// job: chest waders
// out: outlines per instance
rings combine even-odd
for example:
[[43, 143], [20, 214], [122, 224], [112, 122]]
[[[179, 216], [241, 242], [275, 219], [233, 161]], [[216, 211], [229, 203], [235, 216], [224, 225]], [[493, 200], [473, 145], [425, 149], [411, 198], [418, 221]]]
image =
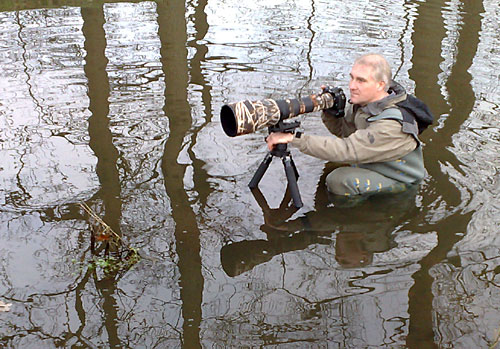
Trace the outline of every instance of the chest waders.
[[368, 122], [391, 119], [400, 122], [404, 133], [412, 134], [416, 140], [418, 145], [414, 150], [401, 158], [393, 161], [361, 164], [338, 168], [331, 172], [326, 178], [326, 183], [329, 191], [333, 194], [347, 196], [365, 194], [370, 194], [380, 192], [399, 192], [405, 190], [408, 186], [419, 182], [425, 175], [425, 170], [423, 160], [422, 147], [418, 137], [418, 129], [414, 120], [405, 119], [399, 109], [395, 108], [388, 108], [378, 115], [367, 118]]

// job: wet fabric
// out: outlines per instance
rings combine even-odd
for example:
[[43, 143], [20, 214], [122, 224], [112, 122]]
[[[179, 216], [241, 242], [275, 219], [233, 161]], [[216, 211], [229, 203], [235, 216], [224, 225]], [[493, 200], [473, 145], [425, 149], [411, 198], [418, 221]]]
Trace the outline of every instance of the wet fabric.
[[334, 194], [344, 196], [361, 195], [385, 192], [384, 193], [394, 192], [393, 193], [404, 191], [407, 187], [407, 184], [397, 180], [387, 177], [376, 172], [365, 168], [347, 166], [338, 168], [331, 172], [326, 178], [326, 184], [329, 191]]

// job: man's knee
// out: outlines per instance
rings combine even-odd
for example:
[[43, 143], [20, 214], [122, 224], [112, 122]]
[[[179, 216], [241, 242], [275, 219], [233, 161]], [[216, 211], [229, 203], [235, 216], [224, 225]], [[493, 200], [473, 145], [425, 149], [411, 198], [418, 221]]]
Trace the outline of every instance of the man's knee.
[[329, 191], [334, 194], [338, 195], [347, 196], [381, 192], [398, 192], [403, 190], [407, 187], [405, 184], [391, 179], [369, 170], [356, 167], [340, 167], [331, 172], [326, 178], [326, 184]]
[[326, 180], [326, 184], [329, 191], [334, 194], [339, 195], [347, 196], [360, 194], [361, 182], [354, 174], [352, 167], [341, 167], [336, 169], [327, 175]]

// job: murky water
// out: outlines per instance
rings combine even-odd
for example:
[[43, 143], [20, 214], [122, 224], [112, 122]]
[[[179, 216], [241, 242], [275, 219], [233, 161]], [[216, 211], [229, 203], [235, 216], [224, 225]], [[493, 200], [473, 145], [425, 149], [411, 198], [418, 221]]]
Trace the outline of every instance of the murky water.
[[[486, 348], [498, 341], [500, 325], [500, 176], [499, 172], [500, 32], [498, 0], [470, 1], [281, 1], [124, 1], [28, 1], [0, 6], [0, 301], [11, 309], [0, 307], [0, 346], [14, 348], [91, 347], [141, 348], [200, 347], [311, 347], [315, 348], [428, 347]], [[438, 120], [423, 136], [426, 165], [429, 175], [419, 188], [403, 195], [374, 198], [352, 209], [331, 205], [323, 184], [331, 165], [291, 150], [301, 177], [298, 182], [304, 205], [299, 211], [288, 205], [285, 174], [279, 160], [272, 163], [256, 191], [246, 187], [266, 153], [265, 131], [230, 139], [222, 131], [218, 115], [222, 104], [247, 99], [298, 97], [317, 92], [325, 82], [347, 89], [349, 66], [360, 52], [379, 51], [388, 57], [401, 84], [428, 103]], [[82, 208], [84, 202], [117, 234], [121, 247], [111, 246]], [[327, 134], [316, 113], [297, 118], [307, 132]], [[117, 268], [106, 268], [106, 255], [123, 258]], [[139, 252], [140, 260], [128, 263], [122, 249]]]

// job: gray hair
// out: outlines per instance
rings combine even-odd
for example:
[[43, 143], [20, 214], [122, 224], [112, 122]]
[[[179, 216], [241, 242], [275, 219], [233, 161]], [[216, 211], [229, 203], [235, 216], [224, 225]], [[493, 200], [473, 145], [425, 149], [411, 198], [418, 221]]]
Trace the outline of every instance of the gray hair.
[[392, 75], [391, 68], [385, 57], [380, 54], [374, 53], [369, 53], [361, 56], [357, 58], [354, 62], [355, 65], [358, 64], [364, 65], [372, 67], [373, 71], [373, 78], [377, 81], [381, 81], [385, 82], [385, 91], [387, 91], [390, 85], [392, 79]]

